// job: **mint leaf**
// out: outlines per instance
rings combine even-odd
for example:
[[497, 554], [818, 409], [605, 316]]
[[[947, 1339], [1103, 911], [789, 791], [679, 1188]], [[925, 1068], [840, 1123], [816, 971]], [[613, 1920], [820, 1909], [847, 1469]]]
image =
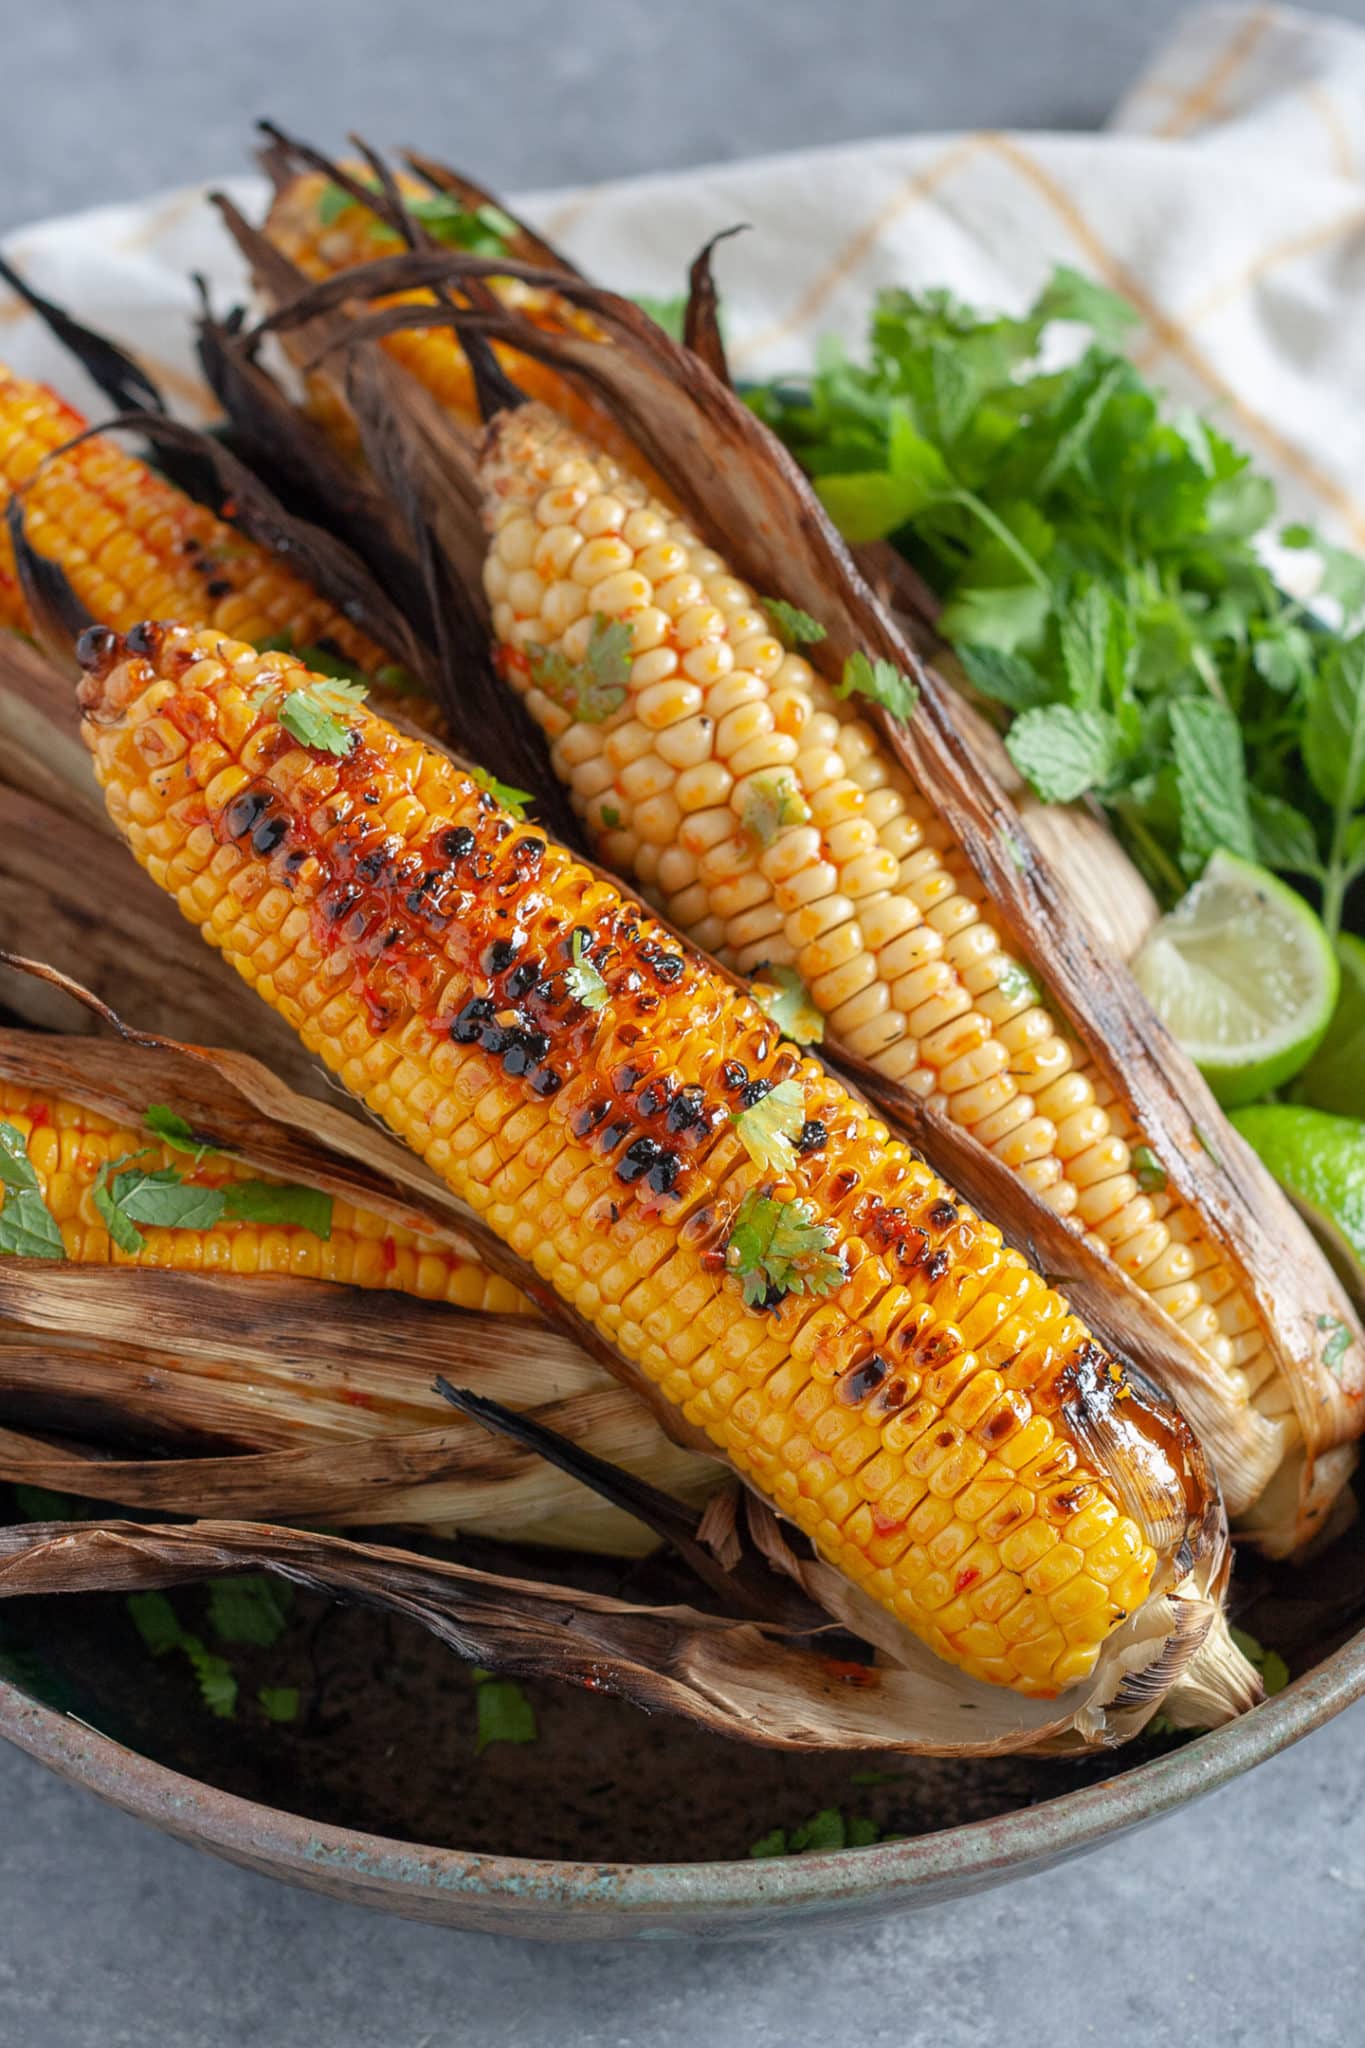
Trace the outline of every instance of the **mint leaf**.
[[1316, 875], [1321, 872], [1315, 831], [1307, 817], [1287, 801], [1257, 788], [1247, 792], [1256, 860], [1264, 866], [1283, 872]]
[[[225, 1208], [224, 1190], [186, 1183], [173, 1167], [152, 1172], [136, 1169], [117, 1174], [107, 1185], [107, 1207], [100, 1208], [115, 1238], [127, 1250], [139, 1249], [124, 1239], [134, 1225], [165, 1228], [212, 1229], [221, 1219]], [[112, 1214], [117, 1222], [108, 1222]]]
[[1083, 709], [1098, 709], [1105, 701], [1108, 670], [1109, 640], [1113, 603], [1110, 593], [1098, 582], [1092, 582], [1079, 597], [1067, 607], [1059, 622], [1059, 637], [1063, 670], [1070, 702]]
[[1016, 720], [1006, 737], [1006, 746], [1016, 766], [1040, 797], [1049, 802], [1070, 802], [1091, 791], [1102, 791], [1114, 779], [1124, 754], [1118, 722], [1107, 712], [1077, 709], [1067, 705], [1050, 705], [1025, 712]]
[[40, 1185], [37, 1173], [29, 1158], [26, 1137], [12, 1124], [0, 1121], [0, 1185], [19, 1190], [38, 1190]]
[[146, 1127], [170, 1148], [191, 1155], [197, 1165], [205, 1156], [220, 1156], [221, 1148], [207, 1141], [197, 1138], [187, 1120], [165, 1105], [153, 1104], [147, 1108], [143, 1120]]
[[916, 684], [891, 662], [882, 658], [871, 659], [860, 649], [846, 660], [835, 695], [845, 699], [855, 694], [866, 696], [903, 721], [909, 721], [917, 705], [919, 693]]
[[954, 651], [970, 681], [978, 691], [1017, 713], [1050, 703], [1053, 693], [1053, 685], [1024, 657], [987, 646], [962, 645]]
[[11, 1188], [7, 1190], [0, 1212], [0, 1254], [37, 1259], [65, 1260], [66, 1254], [61, 1232], [42, 1195], [35, 1188]]
[[1255, 840], [1250, 812], [1240, 728], [1231, 710], [1209, 698], [1181, 698], [1171, 705], [1170, 718], [1181, 819], [1182, 854], [1191, 872], [1197, 871], [1214, 851], [1223, 848], [1247, 859], [1255, 859]]
[[1365, 639], [1355, 639], [1336, 646], [1326, 658], [1309, 686], [1303, 729], [1303, 753], [1313, 784], [1328, 804], [1353, 811], [1365, 804]]
[[322, 1191], [296, 1184], [274, 1184], [261, 1181], [231, 1181], [221, 1190], [224, 1216], [238, 1221], [303, 1228], [322, 1240], [330, 1239], [333, 1211], [333, 1198]]

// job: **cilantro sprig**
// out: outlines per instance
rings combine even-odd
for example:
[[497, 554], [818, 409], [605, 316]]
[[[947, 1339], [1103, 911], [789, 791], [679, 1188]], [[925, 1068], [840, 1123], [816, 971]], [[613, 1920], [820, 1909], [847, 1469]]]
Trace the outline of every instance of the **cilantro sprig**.
[[824, 1037], [824, 1016], [816, 1007], [801, 976], [790, 966], [765, 963], [753, 971], [751, 987], [754, 998], [783, 1034], [795, 1043], [818, 1044]]
[[778, 598], [765, 597], [760, 600], [763, 609], [768, 616], [775, 632], [786, 648], [793, 650], [801, 645], [819, 643], [827, 637], [826, 628], [807, 612]]
[[524, 821], [527, 815], [526, 806], [533, 801], [533, 793], [501, 782], [488, 771], [477, 765], [470, 768], [470, 776], [477, 786], [519, 821]]
[[903, 721], [908, 721], [918, 702], [918, 687], [891, 662], [882, 658], [873, 659], [858, 650], [846, 662], [835, 694], [844, 699], [856, 694], [867, 697]]
[[725, 1254], [726, 1269], [741, 1280], [745, 1303], [751, 1307], [764, 1307], [774, 1294], [822, 1295], [841, 1285], [846, 1276], [843, 1261], [836, 1247], [836, 1226], [818, 1221], [813, 1203], [800, 1199], [780, 1201], [760, 1189], [751, 1189], [744, 1195], [733, 1220]]
[[572, 934], [570, 966], [565, 970], [565, 981], [570, 995], [588, 1010], [598, 1010], [605, 1006], [609, 997], [607, 984], [591, 959], [588, 935], [579, 928]]
[[[1098, 798], [1164, 901], [1174, 901], [1219, 846], [1289, 874], [1319, 899], [1329, 933], [1341, 928], [1349, 893], [1365, 874], [1365, 562], [1296, 523], [1276, 531], [1274, 487], [1209, 420], [1169, 407], [1121, 351], [1136, 316], [1115, 294], [1063, 267], [1020, 316], [981, 311], [942, 291], [885, 290], [876, 299], [863, 360], [826, 346], [808, 380], [784, 378], [749, 392], [749, 401], [796, 453], [836, 522], [851, 541], [892, 538], [941, 601], [938, 628], [958, 655], [971, 687], [998, 709], [1016, 767], [1045, 801]], [[1312, 605], [1286, 593], [1266, 560], [1271, 544], [1317, 557]]]
[[[470, 208], [451, 193], [437, 192], [428, 197], [405, 198], [406, 211], [440, 242], [476, 255], [503, 256], [517, 233], [516, 224], [501, 209], [487, 202]], [[315, 206], [320, 225], [330, 227], [359, 202], [339, 184], [330, 181], [322, 187]], [[400, 237], [385, 221], [377, 220], [372, 237], [401, 246]], [[379, 195], [382, 189], [377, 179], [367, 176], [357, 181]]]
[[870, 1845], [882, 1838], [879, 1824], [867, 1816], [847, 1815], [839, 1808], [821, 1809], [794, 1829], [775, 1827], [752, 1844], [748, 1853], [751, 1858], [758, 1859], [823, 1852]]
[[550, 698], [579, 723], [601, 724], [625, 703], [631, 667], [632, 626], [597, 612], [593, 617], [589, 638], [582, 658], [573, 663], [560, 649], [532, 643], [525, 649], [532, 681]]
[[354, 736], [351, 728], [342, 722], [347, 715], [359, 709], [366, 698], [368, 687], [364, 681], [315, 676], [303, 687], [291, 689], [285, 694], [279, 709], [279, 722], [302, 746], [344, 757], [350, 752]]
[[783, 772], [769, 775], [755, 775], [748, 784], [740, 819], [741, 827], [745, 835], [756, 848], [764, 849], [772, 845], [782, 829], [809, 822], [810, 810], [790, 773]]
[[756, 1103], [732, 1116], [735, 1129], [751, 1159], [764, 1172], [778, 1176], [789, 1171], [795, 1160], [793, 1144], [805, 1121], [805, 1100], [803, 1088], [795, 1078], [789, 1078], [777, 1084]]

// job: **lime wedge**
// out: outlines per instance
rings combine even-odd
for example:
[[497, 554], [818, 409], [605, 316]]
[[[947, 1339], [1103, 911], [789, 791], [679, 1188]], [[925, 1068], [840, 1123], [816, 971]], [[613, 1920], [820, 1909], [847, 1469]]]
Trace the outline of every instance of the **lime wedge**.
[[1365, 1302], [1365, 1122], [1291, 1104], [1263, 1104], [1234, 1112], [1230, 1119], [1307, 1219], [1351, 1293]]
[[1365, 939], [1343, 933], [1336, 944], [1341, 976], [1340, 994], [1324, 1040], [1299, 1076], [1293, 1091], [1294, 1099], [1312, 1107], [1354, 1117], [1365, 1117]]
[[1155, 926], [1133, 964], [1137, 980], [1176, 1039], [1191, 1056], [1225, 1108], [1247, 1104], [1292, 1079], [1312, 1056], [1327, 1030], [1338, 992], [1340, 970], [1322, 925], [1303, 899], [1269, 872], [1227, 852], [1218, 852], [1179, 904]]

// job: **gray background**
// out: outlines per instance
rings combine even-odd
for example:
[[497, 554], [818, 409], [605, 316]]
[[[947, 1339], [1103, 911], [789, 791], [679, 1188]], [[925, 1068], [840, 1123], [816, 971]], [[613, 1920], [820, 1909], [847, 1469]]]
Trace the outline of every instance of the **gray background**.
[[[13, 1751], [0, 1752], [0, 2048], [433, 2048], [554, 2043], [556, 2048], [778, 2048], [857, 2039], [861, 2048], [1141, 2038], [1147, 2047], [1359, 2043], [1365, 1999], [1365, 1707], [1206, 1803], [1076, 1866], [863, 1934], [797, 1937], [763, 1947], [537, 1950], [390, 1923], [258, 1880], [172, 1845], [55, 1782]], [[186, 0], [2, 0], [7, 81], [0, 138], [0, 226], [234, 169], [250, 119], [264, 112], [331, 143], [352, 125], [381, 141], [414, 140], [505, 185], [546, 185], [919, 127], [1098, 125], [1179, 10], [1174, 0], [797, 0], [784, 9], [702, 0], [671, 9], [641, 0], [494, 0], [475, 9], [420, 0], [335, 0], [306, 8], [262, 0], [203, 7]], [[1365, 0], [1338, 11], [1365, 21]]]

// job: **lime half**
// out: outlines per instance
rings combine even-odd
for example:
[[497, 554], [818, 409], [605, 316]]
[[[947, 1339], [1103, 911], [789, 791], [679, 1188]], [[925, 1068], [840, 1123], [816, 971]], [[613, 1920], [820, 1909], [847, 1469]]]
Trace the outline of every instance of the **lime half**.
[[1340, 970], [1320, 921], [1301, 897], [1265, 869], [1221, 851], [1178, 905], [1156, 925], [1134, 962], [1135, 977], [1172, 1034], [1194, 1060], [1225, 1108], [1250, 1103], [1293, 1078], [1311, 1057], [1327, 1030], [1338, 992]]
[[1317, 1235], [1350, 1292], [1365, 1302], [1365, 1122], [1290, 1104], [1264, 1104], [1236, 1111], [1230, 1120], [1291, 1197]]
[[1365, 939], [1343, 933], [1336, 944], [1341, 974], [1340, 993], [1325, 1037], [1297, 1080], [1293, 1092], [1295, 1101], [1350, 1117], [1365, 1117]]

